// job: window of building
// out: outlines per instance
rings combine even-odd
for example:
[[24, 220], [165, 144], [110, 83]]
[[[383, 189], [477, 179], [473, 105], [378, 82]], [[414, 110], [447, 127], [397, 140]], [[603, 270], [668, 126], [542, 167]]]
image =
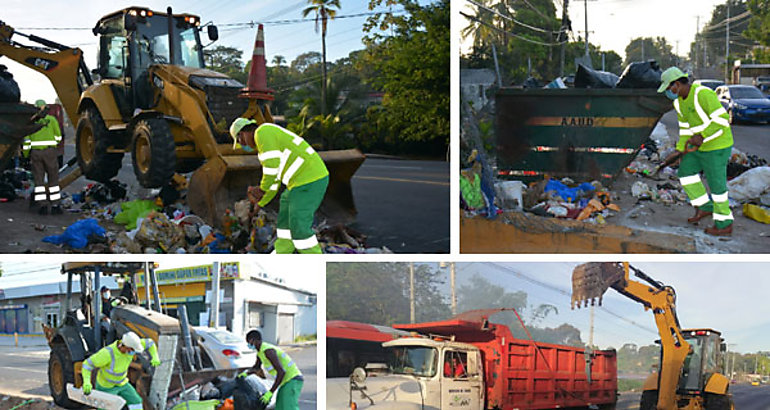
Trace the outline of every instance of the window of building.
[[58, 320], [58, 316], [59, 316], [57, 312], [50, 312], [46, 313], [46, 324], [50, 327], [58, 327], [59, 322]]

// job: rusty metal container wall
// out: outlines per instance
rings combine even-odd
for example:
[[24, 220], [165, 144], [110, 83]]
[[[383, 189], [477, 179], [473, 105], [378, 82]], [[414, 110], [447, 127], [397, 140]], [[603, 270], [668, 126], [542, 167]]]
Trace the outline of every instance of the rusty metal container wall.
[[631, 162], [662, 115], [673, 108], [670, 100], [651, 89], [534, 89], [502, 88], [496, 94], [497, 173], [499, 177], [527, 181], [542, 179], [545, 174], [556, 177], [570, 177], [577, 180], [611, 179]]

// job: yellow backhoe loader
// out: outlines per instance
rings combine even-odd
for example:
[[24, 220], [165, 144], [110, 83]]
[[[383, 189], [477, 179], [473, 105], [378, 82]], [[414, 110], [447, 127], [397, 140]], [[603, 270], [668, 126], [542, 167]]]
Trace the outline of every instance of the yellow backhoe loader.
[[[673, 288], [653, 279], [627, 263], [586, 263], [575, 267], [572, 276], [572, 308], [602, 303], [602, 295], [610, 287], [627, 297], [642, 304], [646, 310], [652, 310], [660, 337], [661, 355], [658, 372], [651, 374], [644, 383], [640, 406], [640, 410], [734, 410], [732, 398], [728, 392], [729, 380], [722, 373], [723, 354], [726, 347], [720, 333], [712, 329], [681, 329], [676, 312], [676, 295]], [[629, 274], [631, 270], [647, 284], [632, 280]]]
[[[0, 54], [44, 74], [52, 83], [76, 131], [77, 172], [63, 179], [62, 186], [68, 184], [82, 173], [89, 179], [104, 182], [118, 175], [124, 153], [131, 152], [135, 176], [143, 187], [159, 188], [169, 181], [175, 172], [194, 172], [190, 180], [188, 202], [194, 213], [219, 227], [225, 209], [239, 199], [245, 198], [247, 185], [257, 185], [261, 176], [261, 168], [256, 155], [233, 149], [228, 131], [230, 123], [237, 117], [253, 118], [259, 123], [274, 121], [267, 103], [273, 97], [266, 93], [244, 93], [243, 85], [225, 75], [205, 69], [200, 33], [205, 26], [209, 40], [216, 41], [218, 37], [216, 25], [200, 25], [200, 17], [189, 14], [173, 14], [170, 6], [165, 13], [133, 6], [104, 16], [95, 25], [93, 32], [99, 39], [98, 66], [93, 72], [87, 69], [81, 49], [63, 45], [37, 36], [20, 33], [0, 21]], [[330, 173], [330, 184], [320, 212], [334, 221], [347, 222], [356, 214], [350, 180], [365, 158], [358, 150], [320, 151]], [[14, 40], [19, 35], [38, 45], [22, 45]], [[100, 81], [93, 81], [92, 74], [98, 75]]]

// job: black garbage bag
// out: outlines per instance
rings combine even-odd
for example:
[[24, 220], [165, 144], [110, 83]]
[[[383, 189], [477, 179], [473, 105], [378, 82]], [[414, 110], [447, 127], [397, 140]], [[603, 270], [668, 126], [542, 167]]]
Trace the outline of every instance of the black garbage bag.
[[0, 65], [0, 102], [5, 103], [18, 103], [20, 100], [20, 90], [18, 85], [14, 79], [12, 74], [7, 71], [7, 67], [4, 65]]
[[233, 394], [233, 398], [234, 410], [264, 410], [267, 406], [261, 402], [261, 398], [269, 389], [254, 375], [250, 375], [244, 378], [236, 378], [236, 388]]
[[536, 78], [532, 77], [528, 77], [521, 85], [525, 88], [540, 88], [543, 86], [542, 85]]
[[200, 399], [206, 401], [204, 400], [218, 399], [216, 400], [222, 399], [221, 393], [219, 389], [215, 387], [213, 383], [210, 382], [203, 385], [200, 392]]
[[656, 60], [650, 60], [643, 62], [634, 62], [628, 65], [623, 72], [617, 82], [616, 88], [658, 88], [660, 84], [662, 71]]
[[236, 388], [236, 380], [228, 378], [224, 376], [219, 376], [213, 381], [213, 385], [219, 390], [221, 399], [227, 398], [232, 396]]
[[574, 84], [575, 88], [614, 88], [618, 80], [618, 76], [612, 73], [599, 70], [594, 70], [585, 66], [582, 64], [578, 64], [578, 68], [575, 77]]

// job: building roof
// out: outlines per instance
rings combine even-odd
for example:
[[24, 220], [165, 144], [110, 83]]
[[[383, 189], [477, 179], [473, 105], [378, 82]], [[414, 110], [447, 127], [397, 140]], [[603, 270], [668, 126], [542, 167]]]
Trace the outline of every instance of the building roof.
[[[52, 281], [46, 283], [40, 283], [32, 285], [16, 284], [11, 285], [0, 288], [0, 300], [17, 299], [51, 295], [59, 295], [66, 294], [67, 284], [66, 280]], [[106, 286], [111, 289], [120, 289], [114, 277], [101, 277], [100, 286]], [[80, 293], [80, 285], [79, 281], [73, 280], [73, 284], [72, 289], [73, 293]]]
[[495, 82], [495, 74], [493, 70], [489, 69], [460, 69], [461, 80], [461, 84], [491, 84]]

